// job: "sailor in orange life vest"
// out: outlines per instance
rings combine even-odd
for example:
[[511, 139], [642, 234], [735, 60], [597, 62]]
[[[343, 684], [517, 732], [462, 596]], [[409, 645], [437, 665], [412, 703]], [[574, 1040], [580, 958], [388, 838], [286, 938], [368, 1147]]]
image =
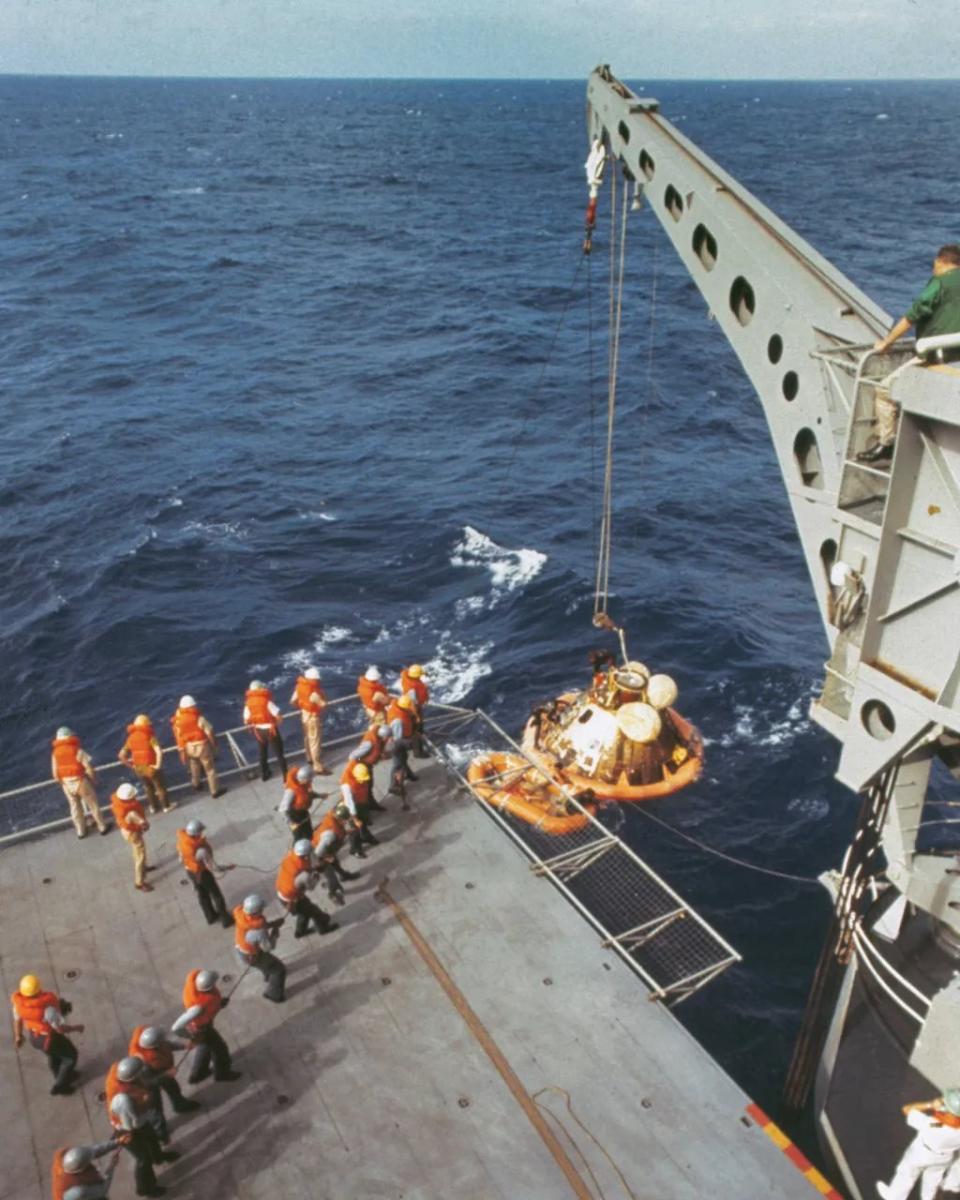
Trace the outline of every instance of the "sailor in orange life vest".
[[301, 711], [304, 745], [307, 761], [318, 774], [328, 773], [322, 761], [322, 729], [323, 711], [327, 703], [326, 695], [320, 683], [320, 674], [316, 667], [310, 666], [298, 677], [291, 700]]
[[380, 672], [376, 666], [371, 665], [358, 680], [357, 687], [357, 693], [368, 716], [372, 720], [382, 715], [389, 703], [389, 696], [386, 686], [382, 683]]
[[187, 1049], [188, 1044], [169, 1037], [163, 1029], [157, 1026], [138, 1025], [134, 1031], [129, 1042], [128, 1054], [142, 1059], [145, 1065], [142, 1082], [150, 1090], [154, 1116], [154, 1124], [161, 1142], [167, 1142], [169, 1138], [163, 1107], [161, 1092], [167, 1095], [176, 1113], [185, 1113], [197, 1110], [201, 1107], [199, 1102], [184, 1096], [175, 1076], [174, 1052]]
[[217, 987], [218, 972], [198, 968], [188, 974], [183, 991], [185, 1010], [172, 1025], [172, 1032], [186, 1035], [196, 1049], [188, 1082], [196, 1084], [209, 1076], [212, 1058], [214, 1079], [218, 1081], [232, 1081], [240, 1078], [240, 1073], [233, 1070], [230, 1052], [225, 1042], [214, 1026], [215, 1017], [229, 1002], [229, 997], [223, 997]]
[[[373, 724], [363, 735], [359, 743], [350, 751], [349, 760], [355, 762], [361, 762], [368, 767], [371, 773], [368, 805], [372, 811], [387, 811], [386, 807], [378, 802], [374, 794], [373, 768], [383, 757], [390, 734], [389, 727], [385, 723]], [[372, 824], [371, 817], [368, 822]]]
[[285, 917], [270, 921], [263, 916], [265, 901], [257, 894], [253, 893], [247, 896], [244, 901], [233, 910], [235, 925], [235, 951], [244, 966], [254, 968], [261, 973], [266, 984], [263, 997], [276, 1003], [282, 1003], [285, 999], [286, 966], [272, 953]]
[[196, 892], [200, 906], [208, 924], [213, 925], [218, 919], [226, 929], [234, 924], [214, 874], [215, 869], [225, 872], [232, 869], [232, 865], [219, 866], [214, 859], [213, 851], [205, 835], [205, 825], [197, 819], [193, 819], [177, 832], [177, 853]]
[[351, 854], [361, 858], [365, 857], [364, 844], [376, 845], [380, 843], [369, 828], [369, 798], [371, 782], [371, 773], [366, 764], [349, 760], [341, 776], [341, 801], [350, 819], [348, 826], [351, 846]]
[[162, 768], [162, 750], [156, 737], [149, 717], [141, 713], [127, 729], [128, 736], [118, 754], [119, 760], [132, 769], [143, 784], [152, 812], [170, 812], [177, 804], [168, 800], [166, 779]]
[[354, 881], [359, 877], [358, 873], [348, 871], [339, 863], [338, 852], [347, 839], [348, 831], [354, 823], [346, 804], [342, 801], [325, 815], [313, 835], [312, 842], [318, 871], [325, 876], [328, 894], [335, 903], [341, 906], [346, 902], [340, 880]]
[[[52, 1200], [107, 1200], [109, 1189], [119, 1156], [119, 1149], [112, 1138], [105, 1142], [93, 1145], [82, 1145], [59, 1149], [54, 1153], [51, 1171], [51, 1188]], [[102, 1157], [114, 1151], [114, 1157], [103, 1174], [94, 1164], [94, 1159]]]
[[304, 839], [297, 842], [281, 862], [276, 881], [277, 896], [289, 914], [296, 917], [294, 938], [301, 938], [309, 935], [311, 924], [321, 936], [340, 927], [327, 913], [309, 899], [307, 892], [315, 888], [318, 878], [311, 841]]
[[91, 819], [101, 835], [108, 833], [108, 827], [102, 817], [95, 788], [96, 775], [90, 756], [81, 747], [79, 738], [69, 727], [60, 726], [52, 743], [51, 766], [51, 777], [61, 785], [68, 802], [71, 816], [78, 838], [86, 837], [86, 818]]
[[243, 714], [243, 721], [251, 730], [258, 743], [260, 768], [263, 781], [268, 780], [272, 776], [268, 764], [268, 748], [271, 744], [282, 773], [285, 777], [288, 770], [284, 752], [284, 746], [279, 730], [282, 715], [279, 708], [273, 701], [271, 690], [261, 681], [253, 679], [246, 693]]
[[428, 757], [423, 738], [423, 711], [429, 700], [429, 693], [422, 665], [414, 664], [402, 670], [400, 678], [400, 692], [410, 697], [415, 706], [415, 730], [413, 742], [413, 751], [416, 757], [421, 758]]
[[392, 738], [393, 756], [391, 793], [401, 795], [403, 810], [408, 809], [404, 786], [405, 780], [417, 781], [417, 777], [409, 767], [408, 757], [416, 732], [416, 718], [414, 702], [408, 695], [403, 695], [391, 703], [387, 713], [387, 721]]
[[286, 774], [285, 789], [278, 808], [287, 821], [295, 842], [303, 838], [309, 839], [312, 834], [312, 825], [310, 817], [310, 809], [314, 799], [323, 798], [312, 790], [312, 783], [314, 772], [311, 766], [305, 764], [298, 767], [293, 767]]
[[22, 1047], [24, 1028], [32, 1046], [44, 1052], [55, 1081], [51, 1089], [51, 1095], [72, 1095], [78, 1057], [77, 1049], [65, 1034], [84, 1031], [84, 1025], [68, 1025], [63, 1020], [72, 1010], [71, 1004], [51, 991], [44, 991], [37, 977], [29, 974], [21, 978], [18, 990], [11, 995], [15, 1048]]
[[226, 789], [220, 789], [215, 764], [216, 742], [213, 727], [201, 712], [194, 698], [188, 694], [180, 698], [178, 709], [170, 720], [181, 763], [188, 767], [192, 786], [195, 792], [201, 791], [201, 774], [205, 775], [210, 795], [215, 798], [221, 796]]
[[114, 1140], [130, 1153], [135, 1160], [135, 1183], [137, 1195], [143, 1197], [154, 1197], [164, 1195], [167, 1189], [158, 1185], [154, 1169], [155, 1164], [176, 1161], [180, 1156], [178, 1152], [162, 1149], [156, 1130], [151, 1091], [145, 1082], [145, 1063], [139, 1056], [127, 1056], [114, 1063], [107, 1074], [104, 1091], [108, 1117], [114, 1130]]
[[152, 885], [146, 882], [145, 875], [148, 870], [144, 833], [150, 828], [143, 805], [137, 796], [136, 790], [131, 784], [125, 783], [120, 785], [111, 798], [111, 806], [116, 824], [124, 839], [131, 847], [134, 863], [135, 885], [139, 890], [148, 892], [153, 890]]

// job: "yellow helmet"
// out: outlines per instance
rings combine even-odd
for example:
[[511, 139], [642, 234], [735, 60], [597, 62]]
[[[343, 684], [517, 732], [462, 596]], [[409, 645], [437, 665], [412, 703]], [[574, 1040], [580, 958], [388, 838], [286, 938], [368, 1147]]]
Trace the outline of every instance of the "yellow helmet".
[[139, 727], [149, 726], [152, 724], [149, 716], [145, 714], [140, 714], [135, 717], [133, 724]]
[[368, 767], [363, 763], [359, 762], [354, 765], [352, 774], [355, 779], [361, 782], [369, 781], [370, 777], [370, 772]]
[[402, 695], [398, 701], [398, 707], [405, 709], [410, 709], [414, 707], [414, 702], [409, 695]]
[[38, 995], [41, 989], [41, 985], [39, 979], [35, 976], [31, 974], [27, 974], [20, 979], [19, 990], [22, 995], [26, 997], [32, 997]]
[[423, 667], [419, 664], [414, 664], [409, 667], [407, 674], [412, 678], [418, 679], [423, 675]]

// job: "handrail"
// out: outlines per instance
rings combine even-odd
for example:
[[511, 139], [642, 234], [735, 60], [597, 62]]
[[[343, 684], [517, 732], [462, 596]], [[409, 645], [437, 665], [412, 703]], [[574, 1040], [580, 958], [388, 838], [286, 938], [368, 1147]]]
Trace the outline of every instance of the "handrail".
[[859, 921], [852, 931], [854, 945], [860, 952], [858, 959], [868, 970], [876, 982], [891, 999], [920, 1025], [924, 1023], [925, 1017], [916, 1011], [894, 992], [890, 985], [882, 978], [874, 963], [878, 964], [895, 981], [911, 993], [929, 1008], [932, 1001], [898, 972], [883, 956], [870, 940]]

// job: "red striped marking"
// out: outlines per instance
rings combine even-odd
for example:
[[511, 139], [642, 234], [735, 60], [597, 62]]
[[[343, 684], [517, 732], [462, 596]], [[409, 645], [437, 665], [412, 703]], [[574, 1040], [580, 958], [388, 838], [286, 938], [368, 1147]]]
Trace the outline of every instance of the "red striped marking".
[[746, 1109], [747, 1114], [803, 1174], [814, 1189], [828, 1200], [843, 1200], [842, 1196], [809, 1161], [799, 1149], [759, 1106], [751, 1102]]

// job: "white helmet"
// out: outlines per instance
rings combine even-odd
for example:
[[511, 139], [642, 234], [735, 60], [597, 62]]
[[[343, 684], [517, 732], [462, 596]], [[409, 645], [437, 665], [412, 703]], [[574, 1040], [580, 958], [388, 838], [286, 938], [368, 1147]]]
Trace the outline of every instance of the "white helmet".
[[[70, 727], [62, 726], [57, 729], [56, 736], [57, 739], [62, 739], [74, 736], [73, 730]], [[82, 1146], [80, 1149], [85, 1149]]]
[[319, 671], [316, 667], [310, 666], [304, 672], [304, 677], [309, 680], [316, 681], [320, 679], [320, 675]]
[[656, 674], [649, 679], [647, 687], [647, 695], [649, 703], [658, 710], [666, 709], [674, 705], [678, 696], [678, 690], [675, 681], [666, 674]]
[[80, 1172], [93, 1161], [93, 1148], [89, 1146], [78, 1146], [66, 1150], [62, 1158], [63, 1169], [70, 1174]]
[[185, 831], [191, 837], [196, 837], [200, 835], [206, 827], [203, 822], [197, 819], [192, 819], [186, 824]]
[[212, 970], [200, 970], [195, 979], [197, 991], [208, 992], [213, 990], [219, 978], [219, 973]]
[[137, 793], [135, 787], [128, 783], [123, 783], [117, 789], [117, 796], [120, 800], [127, 801], [136, 798]]
[[127, 1056], [120, 1060], [117, 1066], [117, 1078], [124, 1082], [128, 1082], [134, 1080], [141, 1072], [144, 1066], [144, 1060], [137, 1056]]
[[265, 690], [265, 684], [260, 680], [255, 679], [251, 681], [249, 686], [249, 690]]
[[293, 848], [295, 854], [299, 857], [310, 857], [313, 849], [312, 842], [308, 839], [304, 838], [296, 841]]
[[154, 1049], [164, 1038], [164, 1031], [161, 1027], [147, 1026], [141, 1033], [138, 1040], [138, 1045], [144, 1049]]
[[263, 898], [259, 895], [254, 893], [247, 896], [243, 902], [243, 910], [248, 915], [258, 915], [263, 912], [265, 905]]
[[182, 696], [179, 702], [179, 707], [182, 709], [188, 709], [197, 707], [197, 702], [191, 695], [187, 694]]
[[314, 777], [314, 772], [312, 767], [308, 764], [303, 764], [297, 771], [296, 779], [301, 783], [309, 783]]
[[381, 674], [376, 666], [369, 666], [365, 673], [365, 678], [372, 681], [379, 681], [381, 678]]

